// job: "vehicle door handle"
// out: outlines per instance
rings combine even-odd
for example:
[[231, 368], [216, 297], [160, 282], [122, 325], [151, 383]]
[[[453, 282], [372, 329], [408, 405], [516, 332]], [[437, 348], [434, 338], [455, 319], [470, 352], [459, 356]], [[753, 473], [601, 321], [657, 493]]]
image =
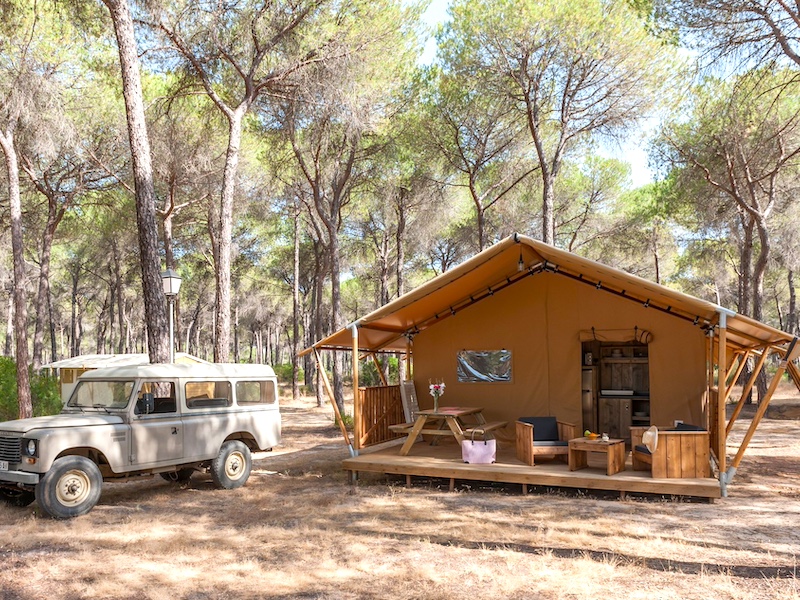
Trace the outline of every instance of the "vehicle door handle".
[[178, 428], [176, 427], [172, 427], [172, 434], [175, 435], [178, 433]]

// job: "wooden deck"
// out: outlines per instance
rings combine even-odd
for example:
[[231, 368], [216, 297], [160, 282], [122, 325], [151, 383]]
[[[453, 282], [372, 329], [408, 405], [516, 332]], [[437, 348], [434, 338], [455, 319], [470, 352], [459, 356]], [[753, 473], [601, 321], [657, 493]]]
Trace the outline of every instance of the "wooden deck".
[[521, 484], [523, 493], [527, 493], [527, 485], [612, 491], [618, 491], [623, 497], [627, 493], [685, 496], [714, 499], [721, 497], [719, 481], [713, 478], [653, 479], [648, 471], [632, 471], [630, 452], [626, 452], [626, 466], [624, 471], [611, 476], [606, 475], [606, 456], [602, 454], [590, 454], [588, 468], [570, 472], [566, 463], [555, 460], [544, 460], [534, 466], [528, 466], [515, 458], [513, 442], [500, 442], [496, 463], [485, 465], [466, 464], [461, 460], [460, 447], [453, 442], [449, 441], [433, 446], [426, 441], [416, 443], [407, 456], [400, 456], [400, 446], [395, 444], [361, 451], [361, 455], [343, 460], [343, 468], [355, 474], [359, 472], [369, 472], [406, 475], [408, 480], [413, 476], [420, 476], [450, 479], [451, 490], [456, 480], [482, 481]]

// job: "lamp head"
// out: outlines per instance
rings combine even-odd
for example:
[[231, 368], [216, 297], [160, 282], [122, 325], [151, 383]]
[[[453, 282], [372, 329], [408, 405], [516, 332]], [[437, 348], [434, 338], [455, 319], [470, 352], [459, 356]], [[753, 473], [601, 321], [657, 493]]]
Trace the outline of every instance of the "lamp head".
[[178, 295], [182, 280], [176, 271], [168, 269], [161, 273], [162, 282], [164, 294], [169, 297]]

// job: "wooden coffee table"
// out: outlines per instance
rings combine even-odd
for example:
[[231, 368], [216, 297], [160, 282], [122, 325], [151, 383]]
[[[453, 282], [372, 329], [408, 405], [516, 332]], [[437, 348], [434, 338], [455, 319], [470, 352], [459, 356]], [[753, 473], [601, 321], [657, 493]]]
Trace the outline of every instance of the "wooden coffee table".
[[610, 439], [606, 441], [600, 440], [591, 440], [582, 437], [569, 440], [568, 445], [569, 451], [568, 456], [569, 470], [574, 471], [588, 467], [588, 454], [591, 452], [606, 453], [607, 457], [607, 475], [610, 476], [625, 470], [625, 442], [621, 439]]

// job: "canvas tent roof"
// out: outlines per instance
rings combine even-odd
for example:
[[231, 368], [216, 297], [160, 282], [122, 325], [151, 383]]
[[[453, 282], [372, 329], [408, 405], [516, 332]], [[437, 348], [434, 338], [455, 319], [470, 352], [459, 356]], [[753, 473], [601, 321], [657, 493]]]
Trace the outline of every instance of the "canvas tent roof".
[[362, 351], [405, 351], [408, 337], [522, 279], [546, 271], [560, 274], [646, 306], [692, 322], [701, 327], [714, 328], [723, 317], [726, 321], [728, 346], [741, 349], [788, 345], [794, 337], [777, 329], [712, 303], [677, 291], [625, 272], [556, 248], [528, 237], [514, 234], [472, 258], [361, 318], [312, 346], [319, 349], [353, 349], [353, 327], [358, 328], [358, 348]]

